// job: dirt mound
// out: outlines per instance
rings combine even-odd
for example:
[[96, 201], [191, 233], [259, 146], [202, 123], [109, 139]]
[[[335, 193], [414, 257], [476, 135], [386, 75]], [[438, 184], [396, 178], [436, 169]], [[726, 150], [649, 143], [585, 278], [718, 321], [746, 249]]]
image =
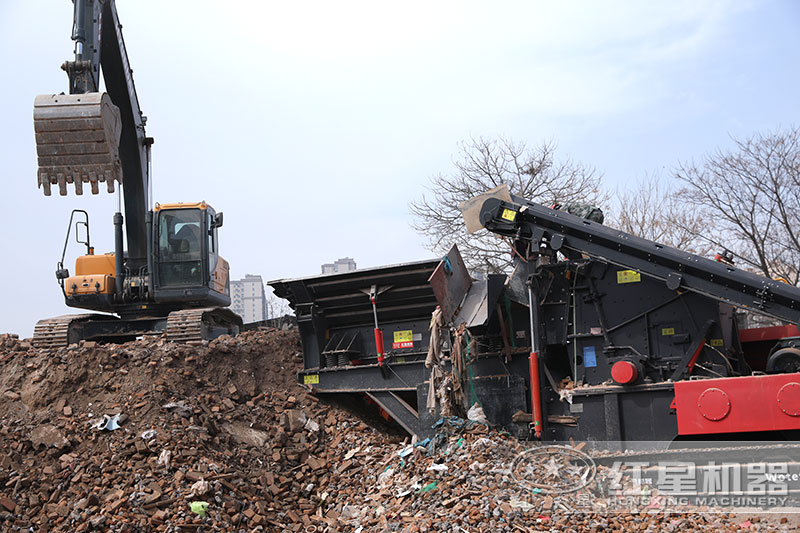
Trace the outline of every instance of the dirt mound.
[[84, 343], [57, 350], [34, 350], [28, 342], [6, 334], [0, 340], [0, 531], [170, 531], [477, 531], [590, 530], [735, 529], [740, 520], [717, 515], [600, 516], [568, 513], [569, 499], [525, 493], [509, 478], [508, 462], [524, 450], [524, 444], [484, 426], [456, 420], [443, 424], [435, 438], [418, 446], [381, 432], [336, 407], [326, 405], [295, 380], [302, 364], [297, 330], [270, 329], [191, 345], [172, 344], [158, 336], [120, 345]]
[[[57, 350], [38, 350], [12, 336], [0, 336], [0, 394], [1, 486], [6, 486], [0, 508], [6, 526], [64, 531], [106, 530], [139, 531], [208, 528], [290, 528], [293, 523], [305, 529], [305, 511], [316, 509], [309, 484], [318, 484], [314, 471], [324, 471], [332, 460], [329, 433], [357, 427], [361, 438], [373, 439], [376, 444], [388, 442], [387, 438], [343, 412], [328, 408], [297, 383], [296, 372], [301, 365], [299, 338], [294, 330], [253, 331], [192, 345], [173, 344], [158, 336], [120, 345], [87, 342]], [[190, 510], [191, 500], [210, 503], [204, 518]]]

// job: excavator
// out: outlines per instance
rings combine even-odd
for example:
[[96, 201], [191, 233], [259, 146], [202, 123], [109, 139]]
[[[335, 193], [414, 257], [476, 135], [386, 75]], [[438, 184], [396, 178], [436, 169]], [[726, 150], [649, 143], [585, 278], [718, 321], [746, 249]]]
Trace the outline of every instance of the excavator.
[[[68, 306], [93, 311], [89, 314], [69, 315], [41, 320], [35, 325], [33, 342], [36, 347], [55, 348], [86, 340], [121, 342], [147, 334], [165, 332], [169, 340], [184, 342], [215, 338], [223, 334], [237, 334], [242, 327], [242, 318], [227, 308], [230, 304], [229, 263], [219, 255], [218, 229], [223, 225], [223, 216], [205, 202], [157, 204], [153, 207], [150, 174], [152, 138], [145, 135], [146, 118], [141, 111], [114, 0], [75, 0], [72, 39], [75, 43], [74, 60], [62, 63], [69, 80], [69, 93], [36, 96], [34, 104], [34, 125], [38, 160], [37, 183], [47, 197], [55, 187], [63, 197], [72, 187], [77, 195], [83, 194], [85, 184], [96, 195], [102, 186], [117, 196], [117, 211], [113, 216], [115, 252], [95, 255], [89, 236], [89, 220], [87, 211], [73, 210], [56, 276]], [[86, 254], [77, 258], [73, 275], [63, 264], [73, 225], [75, 241], [86, 246]], [[101, 72], [106, 92], [100, 92]], [[124, 250], [123, 230], [128, 243]]]

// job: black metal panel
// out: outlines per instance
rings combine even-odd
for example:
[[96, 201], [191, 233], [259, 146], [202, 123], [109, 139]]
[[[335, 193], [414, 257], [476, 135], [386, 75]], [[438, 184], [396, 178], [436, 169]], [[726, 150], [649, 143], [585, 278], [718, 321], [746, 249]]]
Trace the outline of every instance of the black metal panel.
[[497, 375], [493, 376], [483, 376], [475, 378], [473, 382], [477, 397], [487, 417], [493, 423], [508, 428], [513, 428], [512, 415], [518, 411], [525, 412], [528, 408], [528, 387], [523, 376], [519, 375]]
[[654, 382], [680, 378], [688, 374], [688, 364], [699, 347], [700, 352], [695, 362], [694, 375], [726, 376], [732, 374], [725, 357], [737, 359], [738, 344], [725, 341], [722, 325], [731, 321], [720, 315], [720, 302], [698, 293], [672, 291], [661, 281], [644, 274], [629, 277], [630, 272], [597, 260], [585, 260], [543, 265], [535, 275], [539, 286], [545, 289], [540, 299], [540, 316], [545, 345], [559, 352], [569, 363], [569, 375], [576, 383], [601, 384], [611, 379], [611, 366], [622, 359], [639, 364], [640, 374], [639, 380], [648, 379]]
[[[315, 389], [322, 393], [335, 392], [409, 391], [417, 390], [418, 385], [428, 380], [430, 372], [424, 365], [424, 360], [401, 363], [389, 363], [384, 373], [377, 364], [310, 369], [304, 371], [299, 374], [299, 382], [312, 384]], [[449, 371], [450, 367], [449, 360], [444, 368]]]
[[[411, 359], [427, 351], [430, 337], [429, 324], [431, 315], [437, 304], [433, 291], [427, 282], [440, 260], [430, 260], [384, 267], [358, 270], [343, 273], [274, 281], [269, 282], [277, 296], [287, 299], [296, 313], [304, 350], [304, 369], [324, 368], [327, 359], [321, 354], [331, 338], [345, 333], [358, 334], [358, 340], [353, 349], [361, 355], [350, 354], [351, 360], [369, 363], [377, 356], [374, 338], [373, 310], [369, 295], [372, 286], [376, 286], [378, 293], [376, 304], [378, 322], [384, 336], [386, 351], [390, 359]], [[394, 346], [394, 334], [399, 331], [411, 331], [413, 339], [411, 347]]]
[[595, 441], [648, 441], [653, 440], [672, 441], [677, 435], [677, 419], [670, 405], [674, 396], [674, 391], [670, 384], [662, 383], [630, 388], [616, 387], [599, 387], [575, 391], [570, 403], [565, 399], [560, 401], [556, 395], [546, 395], [546, 417], [556, 417], [557, 422], [549, 421], [546, 426], [545, 439], [550, 440], [570, 440], [568, 439]]

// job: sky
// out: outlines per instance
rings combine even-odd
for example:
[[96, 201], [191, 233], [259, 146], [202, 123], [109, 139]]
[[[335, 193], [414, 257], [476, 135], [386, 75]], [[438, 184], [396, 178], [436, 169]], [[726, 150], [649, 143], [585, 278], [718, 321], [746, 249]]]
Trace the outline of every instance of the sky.
[[[472, 137], [505, 137], [534, 146], [548, 140], [557, 143], [557, 154], [596, 167], [608, 189], [631, 186], [645, 175], [670, 171], [676, 164], [731, 145], [732, 139], [800, 124], [800, 3], [791, 1], [575, 1], [305, 2], [176, 0], [116, 0], [141, 107], [148, 118], [147, 133], [154, 138], [152, 180], [155, 200], [162, 203], [206, 201], [226, 215], [220, 237], [222, 255], [230, 262], [232, 279], [259, 273], [265, 280], [318, 274], [321, 265], [347, 255], [363, 268], [431, 258], [423, 238], [412, 230], [408, 203], [423, 195], [432, 175], [451, 172], [459, 143]], [[92, 242], [98, 253], [113, 251], [112, 217], [116, 206], [114, 195], [47, 197], [36, 187], [36, 158], [32, 120], [34, 95], [67, 91], [67, 79], [59, 65], [71, 57], [72, 3], [68, 0], [0, 0], [0, 57], [2, 61], [0, 151], [5, 184], [2, 196], [4, 258], [0, 263], [0, 330], [31, 336], [36, 319], [82, 311], [66, 308], [55, 277], [71, 209], [89, 210]], [[71, 271], [81, 248], [72, 243], [64, 261]]]

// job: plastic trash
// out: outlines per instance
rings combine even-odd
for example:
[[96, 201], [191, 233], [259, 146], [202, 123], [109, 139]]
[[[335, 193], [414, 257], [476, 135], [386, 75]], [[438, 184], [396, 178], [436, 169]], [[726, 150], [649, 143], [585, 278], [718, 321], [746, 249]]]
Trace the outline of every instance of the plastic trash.
[[444, 464], [434, 463], [425, 470], [429, 471], [444, 472], [448, 470], [448, 466]]
[[200, 479], [190, 486], [189, 497], [201, 496], [207, 493], [210, 487], [208, 482], [203, 479]]
[[418, 490], [417, 490], [416, 494], [420, 494], [428, 492], [435, 489], [437, 487], [437, 483], [438, 482], [434, 481], [424, 486]]
[[410, 446], [410, 445], [405, 448], [397, 453], [401, 458], [407, 457], [409, 455], [413, 452], [413, 446]]
[[428, 446], [428, 445], [431, 441], [432, 440], [428, 437], [421, 441], [419, 441], [414, 444], [412, 444], [416, 447], [422, 447], [424, 448]]
[[193, 413], [193, 409], [184, 403], [185, 402], [179, 401], [181, 402], [170, 402], [161, 406], [162, 408], [170, 411], [178, 412], [177, 413], [185, 418], [189, 418]]
[[394, 468], [390, 467], [383, 472], [379, 475], [377, 481], [380, 488], [386, 488], [392, 484], [392, 477], [394, 473]]
[[93, 424], [92, 428], [98, 430], [114, 431], [120, 427], [120, 420], [121, 414], [117, 414], [113, 416], [105, 415], [99, 420]]
[[161, 452], [157, 460], [157, 466], [163, 466], [166, 470], [170, 470], [170, 466], [172, 451], [164, 449]]
[[145, 431], [141, 434], [141, 438], [145, 440], [152, 440], [156, 435], [157, 433], [155, 429], [150, 429]]
[[535, 507], [534, 505], [526, 501], [513, 498], [510, 498], [509, 505], [514, 509], [519, 509], [523, 511], [523, 512], [527, 512]]
[[477, 450], [494, 446], [495, 443], [492, 440], [485, 437], [482, 437], [472, 443], [471, 448]]
[[189, 504], [190, 506], [190, 510], [194, 513], [198, 515], [202, 518], [205, 518], [210, 503], [203, 501], [194, 501]]
[[349, 520], [354, 519], [359, 517], [361, 513], [359, 508], [353, 505], [345, 504], [342, 509], [340, 517], [345, 520]]
[[472, 421], [487, 425], [489, 425], [489, 422], [481, 406], [476, 402], [475, 402], [469, 410], [467, 414], [467, 418]]
[[360, 447], [356, 447], [348, 451], [345, 455], [344, 460], [348, 460], [355, 456], [360, 450]]

